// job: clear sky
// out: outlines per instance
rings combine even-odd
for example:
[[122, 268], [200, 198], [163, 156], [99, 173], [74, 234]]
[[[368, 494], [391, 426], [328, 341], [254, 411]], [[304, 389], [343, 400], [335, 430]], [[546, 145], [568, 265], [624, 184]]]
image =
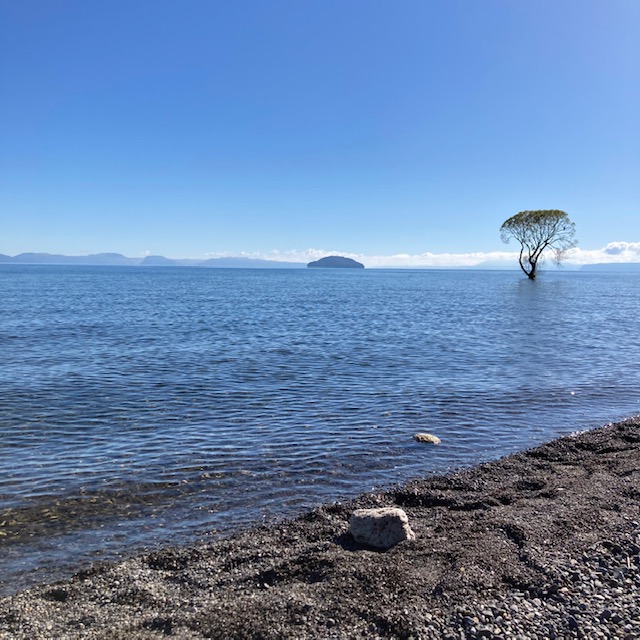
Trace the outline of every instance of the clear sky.
[[112, 250], [132, 257], [152, 253], [177, 258], [240, 255], [302, 259], [336, 252], [361, 258], [367, 264], [456, 264], [497, 258], [515, 248], [501, 243], [498, 227], [507, 218], [524, 209], [563, 209], [577, 225], [581, 261], [640, 258], [640, 0], [0, 0], [0, 254], [37, 251], [78, 255]]

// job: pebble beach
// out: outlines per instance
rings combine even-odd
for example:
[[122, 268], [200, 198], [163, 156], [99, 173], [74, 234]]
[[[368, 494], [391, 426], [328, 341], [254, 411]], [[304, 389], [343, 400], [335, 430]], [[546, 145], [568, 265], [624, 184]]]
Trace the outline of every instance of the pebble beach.
[[[349, 502], [325, 505], [292, 520], [243, 531], [223, 539], [184, 548], [167, 548], [117, 563], [99, 563], [67, 580], [22, 591], [0, 601], [0, 639], [222, 638], [421, 639], [509, 638], [524, 639], [585, 638], [640, 638], [640, 418], [635, 418], [553, 441], [542, 446], [450, 475], [426, 478], [380, 492], [365, 494]], [[397, 506], [405, 511], [415, 536], [383, 552], [356, 543], [349, 533], [349, 518], [355, 509]]]

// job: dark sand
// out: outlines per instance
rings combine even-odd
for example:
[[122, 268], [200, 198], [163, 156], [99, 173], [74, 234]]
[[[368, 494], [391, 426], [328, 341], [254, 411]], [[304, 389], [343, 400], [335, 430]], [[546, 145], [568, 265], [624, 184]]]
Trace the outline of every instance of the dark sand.
[[[421, 480], [383, 493], [366, 494], [348, 503], [325, 506], [292, 521], [254, 529], [218, 541], [184, 549], [167, 549], [115, 564], [99, 564], [65, 582], [34, 588], [0, 601], [0, 638], [411, 638], [640, 638], [640, 417], [551, 443], [452, 475]], [[406, 510], [417, 540], [404, 542], [384, 553], [358, 547], [347, 533], [349, 516], [355, 508], [396, 505]]]

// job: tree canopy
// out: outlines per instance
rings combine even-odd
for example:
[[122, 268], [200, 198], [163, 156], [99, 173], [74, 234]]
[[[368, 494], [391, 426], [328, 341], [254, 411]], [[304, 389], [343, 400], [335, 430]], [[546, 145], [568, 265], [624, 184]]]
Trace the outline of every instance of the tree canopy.
[[520, 267], [530, 280], [535, 280], [537, 273], [538, 264], [542, 262], [544, 252], [548, 250], [552, 252], [555, 262], [560, 263], [566, 251], [576, 245], [575, 234], [575, 225], [569, 218], [568, 214], [560, 210], [538, 210], [534, 211], [523, 211], [513, 216], [504, 222], [501, 227], [501, 238], [507, 244], [512, 237], [519, 242], [521, 246], [519, 257]]

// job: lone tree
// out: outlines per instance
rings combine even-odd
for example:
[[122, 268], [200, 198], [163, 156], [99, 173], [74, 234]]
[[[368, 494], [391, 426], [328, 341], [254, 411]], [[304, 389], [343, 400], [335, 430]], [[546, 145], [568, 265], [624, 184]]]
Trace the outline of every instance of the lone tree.
[[548, 249], [554, 253], [554, 261], [559, 265], [567, 250], [575, 246], [578, 242], [574, 239], [575, 231], [575, 225], [564, 211], [557, 210], [539, 210], [535, 211], [523, 211], [513, 216], [504, 222], [501, 227], [501, 238], [506, 244], [514, 237], [521, 245], [519, 260], [520, 267], [530, 280], [535, 280], [537, 273], [538, 263], [542, 263], [543, 252]]

